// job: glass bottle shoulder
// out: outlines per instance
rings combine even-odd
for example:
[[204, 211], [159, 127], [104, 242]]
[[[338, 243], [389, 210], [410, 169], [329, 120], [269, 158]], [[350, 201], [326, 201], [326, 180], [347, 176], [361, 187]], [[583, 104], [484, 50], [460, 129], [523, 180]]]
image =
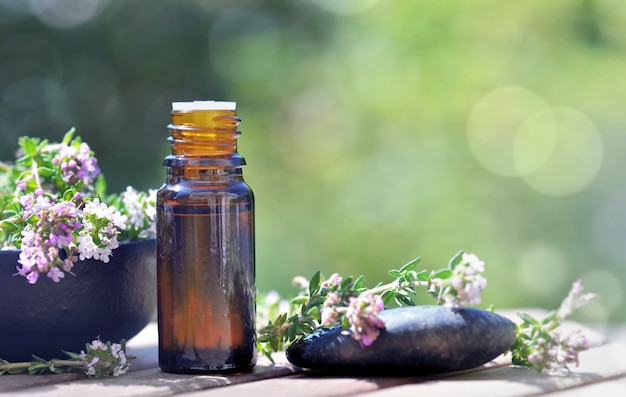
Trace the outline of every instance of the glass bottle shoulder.
[[167, 202], [175, 201], [184, 202], [193, 202], [204, 201], [208, 199], [222, 199], [252, 202], [254, 198], [252, 190], [243, 180], [242, 178], [217, 181], [213, 180], [209, 181], [194, 179], [191, 180], [180, 178], [175, 180], [168, 180], [159, 190], [157, 196], [159, 201], [163, 200]]

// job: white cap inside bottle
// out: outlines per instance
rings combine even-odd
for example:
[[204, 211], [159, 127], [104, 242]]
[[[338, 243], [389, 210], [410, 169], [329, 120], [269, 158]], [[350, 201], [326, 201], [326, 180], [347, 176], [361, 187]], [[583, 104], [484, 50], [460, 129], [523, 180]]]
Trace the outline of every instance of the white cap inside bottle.
[[236, 102], [216, 101], [195, 101], [191, 102], [172, 102], [172, 111], [180, 111], [209, 110], [227, 110], [234, 111], [236, 108]]

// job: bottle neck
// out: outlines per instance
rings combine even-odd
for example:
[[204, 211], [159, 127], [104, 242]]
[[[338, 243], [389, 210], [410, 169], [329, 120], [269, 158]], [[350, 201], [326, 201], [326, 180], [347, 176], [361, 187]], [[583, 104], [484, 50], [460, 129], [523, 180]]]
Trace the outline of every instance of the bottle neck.
[[241, 133], [237, 128], [240, 122], [235, 111], [227, 110], [194, 110], [190, 111], [172, 111], [171, 122], [168, 126], [170, 133], [168, 140], [172, 149], [171, 154], [165, 158], [164, 165], [171, 168], [181, 168], [200, 170], [211, 170], [230, 168], [237, 169], [245, 165], [245, 160], [237, 151], [237, 140]]
[[207, 183], [220, 183], [239, 182], [243, 181], [243, 175], [241, 167], [226, 167], [222, 168], [214, 167], [199, 168], [179, 167], [169, 167], [167, 175], [167, 183], [177, 183], [183, 180]]

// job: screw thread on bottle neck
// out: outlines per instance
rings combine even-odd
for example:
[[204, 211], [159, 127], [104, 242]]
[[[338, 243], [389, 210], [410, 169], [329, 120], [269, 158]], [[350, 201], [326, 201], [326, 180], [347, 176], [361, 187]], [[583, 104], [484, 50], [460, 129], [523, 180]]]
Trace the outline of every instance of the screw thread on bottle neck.
[[168, 140], [172, 148], [172, 154], [165, 159], [164, 164], [169, 167], [190, 167], [194, 168], [215, 167], [240, 167], [246, 164], [242, 156], [237, 153], [237, 140], [241, 134], [237, 128], [241, 121], [234, 110], [195, 110], [172, 110], [171, 122], [168, 126], [170, 133]]

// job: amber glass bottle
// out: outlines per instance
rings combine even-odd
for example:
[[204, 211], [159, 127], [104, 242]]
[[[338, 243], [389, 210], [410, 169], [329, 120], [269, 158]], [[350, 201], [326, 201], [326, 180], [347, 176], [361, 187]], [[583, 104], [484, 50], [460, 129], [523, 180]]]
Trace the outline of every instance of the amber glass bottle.
[[254, 198], [242, 175], [243, 157], [237, 153], [238, 126], [241, 120], [236, 115], [234, 102], [201, 101], [197, 102], [174, 102], [172, 108], [169, 140], [173, 152], [163, 161], [168, 170], [166, 182], [159, 190], [157, 197], [157, 252], [159, 364], [163, 371], [180, 373], [236, 372], [250, 370], [256, 362], [255, 307]]

